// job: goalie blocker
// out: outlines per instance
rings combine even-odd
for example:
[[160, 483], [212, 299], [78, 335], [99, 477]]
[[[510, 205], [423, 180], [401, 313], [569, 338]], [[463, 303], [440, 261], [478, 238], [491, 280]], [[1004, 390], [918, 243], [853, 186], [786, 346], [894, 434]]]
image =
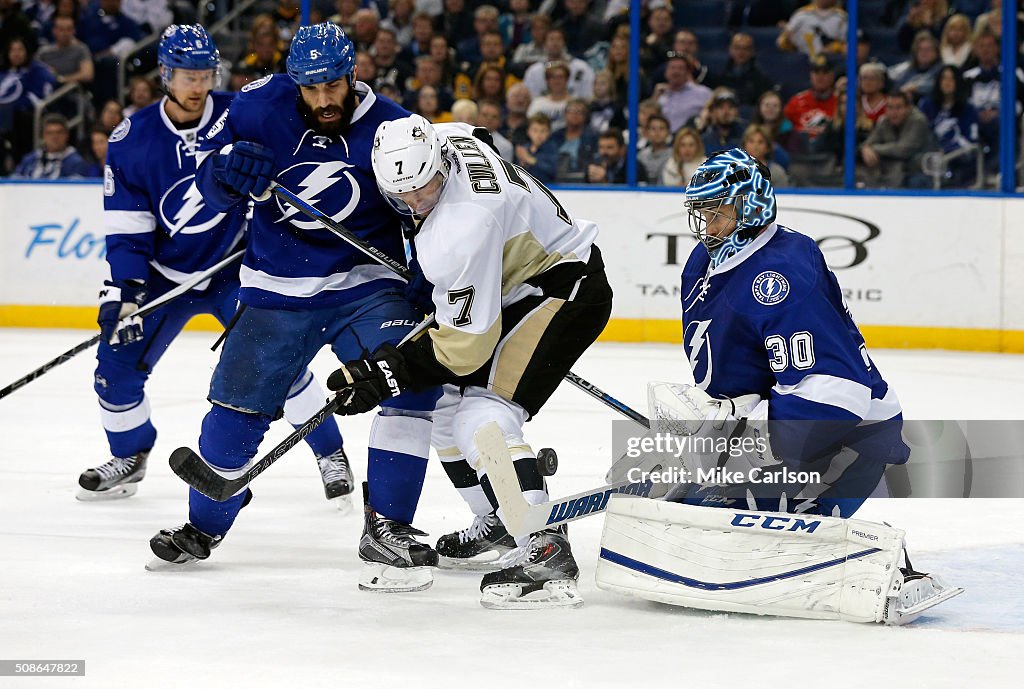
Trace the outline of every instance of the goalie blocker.
[[617, 495], [609, 501], [596, 577], [599, 588], [650, 600], [699, 609], [804, 618], [901, 625], [915, 620], [922, 612], [963, 592], [962, 588], [947, 586], [935, 576], [913, 571], [907, 559], [905, 568], [899, 565], [904, 553], [904, 531], [884, 525], [855, 519], [702, 507]]

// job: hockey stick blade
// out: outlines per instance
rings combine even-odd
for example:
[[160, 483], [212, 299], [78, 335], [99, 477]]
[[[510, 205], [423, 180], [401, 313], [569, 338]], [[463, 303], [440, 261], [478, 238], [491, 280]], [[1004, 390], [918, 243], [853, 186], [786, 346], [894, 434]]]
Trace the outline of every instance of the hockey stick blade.
[[240, 491], [293, 447], [300, 442], [334, 413], [339, 404], [338, 397], [333, 397], [326, 405], [248, 469], [244, 474], [234, 479], [229, 479], [219, 474], [196, 453], [188, 447], [180, 447], [172, 453], [169, 462], [172, 471], [189, 485], [204, 495], [216, 501], [225, 501]]
[[524, 536], [565, 523], [604, 512], [612, 494], [620, 493], [647, 497], [654, 486], [650, 481], [642, 482], [623, 481], [536, 505], [529, 504], [523, 496], [512, 458], [502, 432], [496, 423], [490, 422], [476, 431], [475, 440], [481, 455], [480, 459], [502, 513], [502, 521], [509, 533], [515, 537]]

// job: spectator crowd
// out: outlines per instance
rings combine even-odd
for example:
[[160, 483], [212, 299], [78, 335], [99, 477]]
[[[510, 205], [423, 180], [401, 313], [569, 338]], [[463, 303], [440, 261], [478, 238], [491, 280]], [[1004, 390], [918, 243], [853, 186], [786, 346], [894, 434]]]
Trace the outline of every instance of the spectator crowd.
[[[739, 145], [768, 165], [776, 186], [827, 186], [840, 183], [845, 152], [847, 15], [837, 0], [642, 0], [636, 142], [629, 142], [630, 30], [627, 0], [314, 0], [312, 22], [331, 20], [342, 26], [357, 47], [358, 78], [375, 90], [436, 123], [460, 121], [490, 129], [500, 153], [548, 184], [624, 184], [629, 146], [636, 146], [638, 180], [645, 185], [685, 186], [697, 165], [718, 151]], [[857, 184], [866, 187], [966, 187], [991, 183], [998, 170], [1002, 19], [999, 0], [861, 0], [856, 52], [855, 155]], [[0, 127], [3, 173], [31, 179], [101, 175], [107, 136], [121, 120], [161, 97], [151, 52], [135, 50], [140, 41], [174, 21], [195, 21], [195, 3], [161, 0], [0, 0]], [[264, 0], [249, 9], [240, 34], [216, 38], [222, 47], [224, 88], [235, 90], [264, 75], [283, 72], [289, 41], [299, 21], [299, 2]], [[84, 91], [48, 102], [39, 133], [34, 130], [36, 106], [65, 84], [80, 84]], [[118, 85], [119, 61], [126, 61], [129, 83]], [[1014, 108], [1019, 122], [1024, 88], [1019, 88]], [[1024, 86], [1024, 73], [1014, 64], [1019, 87]], [[68, 126], [79, 115], [84, 115], [84, 127]]]

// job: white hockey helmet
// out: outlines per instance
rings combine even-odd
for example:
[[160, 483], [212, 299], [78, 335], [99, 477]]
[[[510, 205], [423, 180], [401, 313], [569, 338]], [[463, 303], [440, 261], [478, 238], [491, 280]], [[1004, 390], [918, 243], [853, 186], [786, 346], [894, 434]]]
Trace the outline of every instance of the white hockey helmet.
[[[420, 115], [414, 114], [401, 119], [382, 122], [377, 129], [371, 156], [372, 167], [380, 190], [389, 203], [402, 213], [412, 215], [415, 211], [400, 197], [425, 188], [439, 173], [442, 179], [437, 186], [438, 197], [447, 172], [442, 153], [442, 145], [431, 123]], [[429, 204], [428, 212], [434, 205]]]

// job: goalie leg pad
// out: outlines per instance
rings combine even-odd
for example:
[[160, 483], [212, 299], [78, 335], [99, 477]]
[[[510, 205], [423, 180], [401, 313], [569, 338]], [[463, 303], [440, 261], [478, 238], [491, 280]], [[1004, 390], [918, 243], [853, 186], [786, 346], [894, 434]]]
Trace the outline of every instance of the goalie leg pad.
[[928, 576], [929, 584], [915, 583], [899, 569], [904, 531], [884, 525], [853, 519], [701, 507], [642, 499], [623, 499], [614, 495], [609, 502], [596, 579], [599, 588], [666, 603], [702, 609], [794, 617], [903, 624], [921, 611], [959, 593]]

